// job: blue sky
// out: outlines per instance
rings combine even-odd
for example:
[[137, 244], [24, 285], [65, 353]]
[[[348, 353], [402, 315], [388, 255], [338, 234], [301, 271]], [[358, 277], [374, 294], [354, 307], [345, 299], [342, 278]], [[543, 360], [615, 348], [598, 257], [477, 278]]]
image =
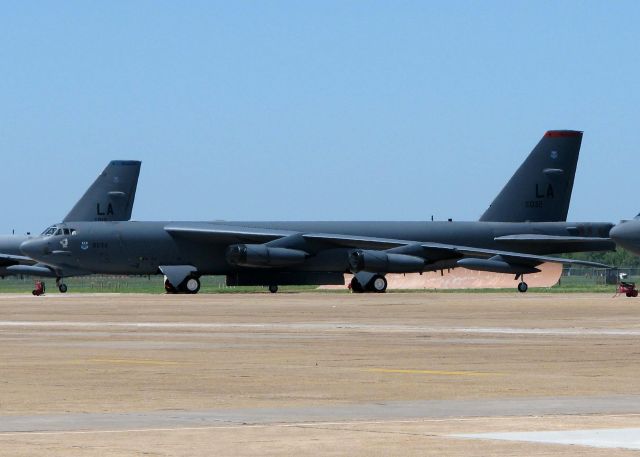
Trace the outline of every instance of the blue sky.
[[0, 150], [3, 191], [0, 233], [37, 231], [61, 219], [110, 159], [138, 159], [144, 161], [133, 218], [169, 220], [378, 220], [477, 219], [546, 130], [567, 128], [585, 131], [569, 219], [580, 221], [614, 221], [635, 215], [640, 209], [638, 194], [638, 110], [640, 99], [640, 2], [543, 1], [337, 2], [213, 2], [111, 1], [107, 2], [17, 2], [5, 4], [0, 19]]

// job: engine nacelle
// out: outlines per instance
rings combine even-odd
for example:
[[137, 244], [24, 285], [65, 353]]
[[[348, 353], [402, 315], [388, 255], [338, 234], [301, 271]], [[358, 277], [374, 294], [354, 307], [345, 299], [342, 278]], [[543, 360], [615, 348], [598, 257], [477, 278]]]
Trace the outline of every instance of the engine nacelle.
[[534, 273], [541, 272], [538, 268], [532, 266], [526, 265], [509, 263], [499, 256], [495, 256], [489, 259], [471, 258], [461, 259], [457, 261], [457, 265], [471, 270], [485, 271], [489, 272], [517, 274]]
[[275, 247], [270, 247], [263, 244], [238, 244], [227, 247], [226, 258], [228, 263], [232, 265], [251, 267], [281, 267], [303, 263], [308, 256], [308, 252], [294, 249]]
[[403, 254], [389, 253], [384, 251], [368, 250], [354, 250], [349, 257], [349, 264], [352, 272], [365, 271], [379, 273], [405, 273], [422, 272], [426, 262], [424, 258]]
[[57, 277], [56, 272], [49, 268], [41, 266], [33, 265], [14, 265], [6, 268], [7, 271], [12, 274], [17, 275], [19, 274], [40, 277]]

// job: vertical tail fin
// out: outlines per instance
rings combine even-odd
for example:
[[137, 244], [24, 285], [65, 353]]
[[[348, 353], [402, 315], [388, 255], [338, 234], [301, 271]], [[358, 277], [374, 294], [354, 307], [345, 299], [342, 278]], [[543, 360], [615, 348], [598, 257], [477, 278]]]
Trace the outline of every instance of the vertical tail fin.
[[125, 221], [130, 219], [136, 191], [141, 165], [141, 161], [111, 161], [67, 215], [63, 222], [74, 221]]
[[479, 221], [506, 222], [545, 222], [566, 221], [582, 138], [582, 131], [556, 130], [547, 132], [494, 200], [490, 206], [481, 217]]

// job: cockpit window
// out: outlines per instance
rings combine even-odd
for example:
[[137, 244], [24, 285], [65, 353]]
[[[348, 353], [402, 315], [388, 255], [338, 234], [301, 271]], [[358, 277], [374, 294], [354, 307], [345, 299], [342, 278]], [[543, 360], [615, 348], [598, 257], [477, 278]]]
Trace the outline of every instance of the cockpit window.
[[65, 235], [69, 235], [70, 233], [70, 229], [66, 228], [63, 229], [63, 234]]
[[55, 233], [56, 236], [59, 235], [63, 234], [62, 233], [62, 229], [57, 229], [57, 231]]
[[50, 226], [42, 232], [42, 236], [50, 236], [54, 235], [57, 229], [57, 227], [55, 226]]

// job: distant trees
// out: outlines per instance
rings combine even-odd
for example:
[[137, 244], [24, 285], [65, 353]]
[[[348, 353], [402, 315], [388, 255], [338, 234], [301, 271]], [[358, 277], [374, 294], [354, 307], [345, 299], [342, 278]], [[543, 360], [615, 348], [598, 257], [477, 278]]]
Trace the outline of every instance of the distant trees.
[[621, 267], [640, 268], [640, 256], [637, 256], [621, 248], [617, 248], [617, 251], [609, 251], [591, 252], [575, 253], [564, 255], [568, 258], [602, 263], [614, 267]]

